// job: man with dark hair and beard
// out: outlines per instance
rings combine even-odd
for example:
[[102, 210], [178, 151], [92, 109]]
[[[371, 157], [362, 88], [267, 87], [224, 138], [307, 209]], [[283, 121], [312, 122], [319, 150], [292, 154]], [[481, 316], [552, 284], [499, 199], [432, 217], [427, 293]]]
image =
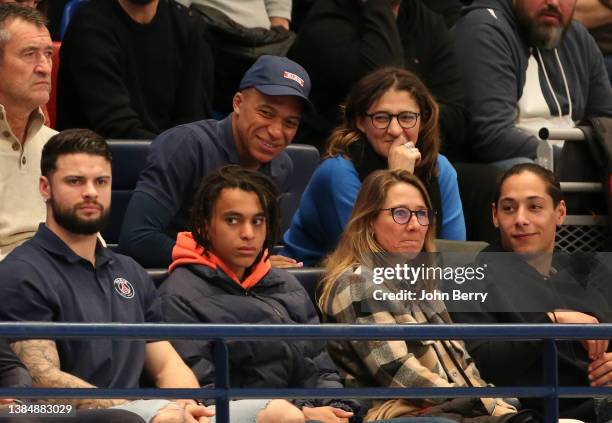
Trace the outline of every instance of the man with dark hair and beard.
[[[4, 301], [0, 316], [3, 321], [108, 322], [137, 323], [162, 321], [159, 298], [152, 281], [142, 267], [128, 257], [116, 254], [101, 245], [96, 235], [108, 218], [111, 195], [111, 157], [109, 147], [103, 138], [89, 130], [75, 129], [62, 132], [52, 137], [43, 148], [39, 189], [46, 206], [47, 215], [34, 237], [13, 251], [0, 265], [0, 296]], [[108, 388], [137, 388], [143, 367], [159, 388], [198, 388], [199, 384], [193, 373], [184, 363], [168, 341], [152, 342], [108, 339], [80, 340], [27, 339], [10, 341], [12, 349], [30, 372], [35, 387]], [[147, 423], [206, 422], [213, 412], [191, 400], [171, 402], [165, 400], [135, 401], [87, 398], [74, 400], [61, 400], [79, 408], [119, 408], [139, 414]]]
[[152, 139], [161, 132], [177, 125], [210, 117], [213, 88], [213, 59], [200, 18], [193, 15], [187, 8], [172, 0], [91, 0], [76, 10], [63, 40], [60, 54], [61, 64], [58, 77], [57, 129], [89, 128], [108, 138]]
[[537, 132], [541, 127], [558, 128], [570, 128], [583, 119], [602, 116], [612, 116], [612, 91], [601, 52], [586, 28], [573, 19], [576, 0], [476, 0], [469, 6], [464, 8], [454, 31], [459, 60], [462, 67], [469, 121], [469, 135], [476, 158], [486, 162], [498, 162], [503, 167], [510, 167], [513, 163], [529, 161], [535, 157], [538, 143]]

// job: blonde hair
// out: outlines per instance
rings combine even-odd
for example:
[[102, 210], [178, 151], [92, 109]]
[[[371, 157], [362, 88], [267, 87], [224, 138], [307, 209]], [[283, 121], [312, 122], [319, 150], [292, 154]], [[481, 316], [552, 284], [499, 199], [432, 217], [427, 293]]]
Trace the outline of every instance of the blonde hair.
[[[335, 282], [341, 274], [351, 267], [361, 264], [372, 266], [372, 255], [376, 253], [384, 253], [385, 251], [377, 241], [374, 235], [373, 223], [384, 204], [389, 190], [396, 184], [405, 183], [414, 187], [420, 192], [428, 208], [432, 209], [432, 204], [426, 189], [418, 177], [403, 169], [394, 170], [379, 170], [371, 173], [365, 180], [359, 192], [350, 218], [337, 247], [324, 262], [326, 274], [320, 285], [320, 295], [318, 303], [321, 310], [325, 310], [324, 306], [329, 300], [329, 296]], [[422, 251], [429, 252], [435, 252], [435, 216], [428, 227]]]
[[416, 146], [420, 149], [422, 156], [418, 166], [415, 170], [415, 174], [424, 179], [436, 176], [436, 163], [440, 148], [439, 115], [439, 107], [423, 82], [414, 74], [407, 70], [393, 67], [385, 67], [374, 71], [364, 77], [355, 84], [342, 107], [343, 123], [335, 129], [329, 137], [323, 158], [331, 157], [340, 154], [350, 159], [348, 152], [350, 145], [365, 137], [364, 133], [357, 128], [357, 120], [364, 117], [368, 113], [368, 109], [389, 90], [406, 91], [412, 96], [419, 106], [421, 122]]

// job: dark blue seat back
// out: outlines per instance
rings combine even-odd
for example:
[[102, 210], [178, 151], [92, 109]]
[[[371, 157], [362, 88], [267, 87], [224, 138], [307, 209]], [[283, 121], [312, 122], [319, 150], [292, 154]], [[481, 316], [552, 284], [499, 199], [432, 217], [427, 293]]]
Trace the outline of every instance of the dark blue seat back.
[[290, 144], [286, 150], [293, 162], [293, 166], [294, 172], [292, 178], [290, 191], [282, 195], [279, 201], [281, 216], [281, 236], [289, 228], [292, 218], [298, 207], [302, 195], [314, 171], [320, 162], [320, 156], [318, 151], [314, 146], [303, 144]]
[[156, 288], [159, 288], [164, 281], [165, 281], [169, 274], [167, 269], [163, 268], [157, 268], [153, 269], [146, 269], [148, 274], [152, 279], [154, 283]]
[[74, 14], [79, 7], [89, 0], [70, 0], [65, 4], [60, 24], [60, 37], [59, 41], [63, 40], [65, 35], [71, 19]]
[[291, 269], [286, 269], [290, 273], [295, 276], [305, 289], [318, 312], [317, 298], [318, 286], [325, 274], [324, 268], [295, 268]]
[[139, 177], [140, 173], [145, 167], [150, 147], [150, 141], [142, 140], [109, 140], [108, 143], [110, 147], [113, 159], [112, 173], [113, 177], [113, 181], [110, 218], [109, 223], [102, 232], [102, 236], [108, 244], [117, 244], [124, 216], [130, 199]]

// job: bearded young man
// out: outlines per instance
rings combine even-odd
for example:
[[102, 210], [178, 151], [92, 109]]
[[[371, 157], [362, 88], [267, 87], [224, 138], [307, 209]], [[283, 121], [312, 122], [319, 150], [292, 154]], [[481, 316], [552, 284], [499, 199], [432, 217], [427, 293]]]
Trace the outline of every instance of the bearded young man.
[[477, 0], [463, 10], [464, 16], [458, 21], [455, 30], [456, 47], [463, 75], [469, 121], [469, 135], [476, 158], [485, 162], [502, 162], [503, 168], [535, 157], [538, 139], [533, 133], [543, 127], [570, 128], [583, 119], [601, 116], [612, 116], [612, 92], [601, 52], [588, 31], [573, 18], [576, 0]]
[[[78, 322], [92, 323], [99, 322], [140, 323], [162, 321], [159, 298], [152, 281], [142, 267], [128, 257], [116, 254], [101, 245], [96, 235], [108, 218], [111, 195], [111, 159], [109, 147], [104, 139], [90, 130], [66, 130], [51, 138], [43, 148], [39, 189], [46, 206], [47, 216], [34, 237], [13, 251], [0, 265], [0, 296], [5, 301], [0, 313], [1, 321]], [[158, 387], [173, 388], [198, 388], [199, 384], [193, 373], [184, 363], [168, 341], [147, 342], [143, 341], [106, 339], [84, 340], [21, 339], [11, 341], [11, 348], [31, 373], [34, 387], [107, 388], [137, 388], [143, 367]], [[148, 423], [205, 422], [215, 413], [189, 399], [173, 402], [161, 400], [131, 402], [123, 399], [88, 399], [68, 400], [75, 408], [119, 408], [139, 414]]]

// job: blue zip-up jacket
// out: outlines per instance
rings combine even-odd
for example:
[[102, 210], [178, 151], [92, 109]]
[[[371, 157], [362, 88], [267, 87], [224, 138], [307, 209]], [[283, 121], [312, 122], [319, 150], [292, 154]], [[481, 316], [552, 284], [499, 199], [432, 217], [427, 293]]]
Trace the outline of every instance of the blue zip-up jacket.
[[[537, 53], [527, 42], [520, 32], [515, 19], [511, 0], [476, 0], [462, 11], [463, 15], [454, 28], [457, 55], [462, 73], [469, 124], [468, 129], [472, 150], [478, 160], [488, 162], [517, 157], [535, 157], [538, 141], [536, 137], [516, 127], [517, 102], [523, 96], [529, 55], [534, 52], [539, 65], [539, 79], [543, 95], [552, 116], [558, 116], [559, 112], [554, 96], [559, 104], [563, 115], [569, 114], [570, 105], [566, 94], [569, 90], [572, 107], [572, 121], [577, 122], [589, 117], [602, 116], [612, 116], [612, 92], [601, 53], [592, 37], [580, 23], [573, 21], [568, 28], [559, 46], [552, 50], [540, 50], [544, 66], [554, 94], [549, 87]], [[560, 63], [565, 74], [568, 86], [566, 91]], [[557, 61], [555, 49], [559, 56]]]

